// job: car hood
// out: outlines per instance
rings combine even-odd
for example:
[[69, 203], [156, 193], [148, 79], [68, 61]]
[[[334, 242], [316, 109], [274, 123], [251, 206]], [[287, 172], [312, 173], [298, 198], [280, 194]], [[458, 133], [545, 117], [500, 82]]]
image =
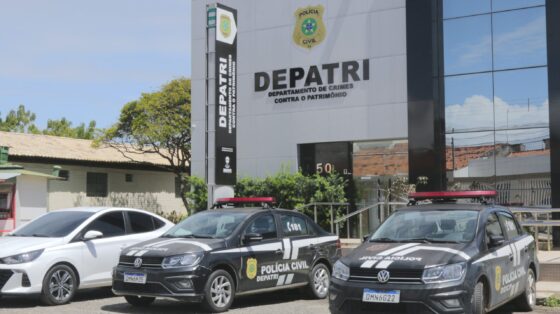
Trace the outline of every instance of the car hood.
[[139, 243], [127, 248], [122, 251], [121, 255], [138, 256], [170, 256], [188, 253], [204, 252], [225, 247], [225, 241], [221, 239], [183, 238], [157, 238], [151, 240]]
[[434, 266], [468, 261], [474, 256], [475, 251], [470, 244], [464, 243], [392, 243], [365, 242], [348, 255], [341, 261], [352, 268], [402, 269], [422, 269]]
[[61, 238], [55, 238], [33, 237], [25, 237], [5, 236], [0, 238], [0, 258], [2, 258], [19, 254], [47, 248], [63, 244], [65, 239]]

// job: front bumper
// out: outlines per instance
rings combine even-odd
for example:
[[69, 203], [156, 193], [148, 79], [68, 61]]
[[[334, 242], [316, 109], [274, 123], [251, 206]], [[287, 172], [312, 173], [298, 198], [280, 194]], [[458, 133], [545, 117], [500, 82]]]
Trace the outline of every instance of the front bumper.
[[29, 262], [31, 263], [15, 264], [0, 264], [0, 295], [17, 295], [36, 294], [41, 292], [42, 288], [42, 283], [44, 276], [44, 270], [35, 262]]
[[[331, 313], [414, 313], [418, 314], [429, 313], [469, 313], [471, 305], [471, 292], [464, 284], [452, 286], [440, 286], [433, 284], [428, 285], [424, 284], [401, 284], [391, 283], [385, 284], [349, 281], [343, 281], [332, 277], [329, 293], [329, 306]], [[390, 304], [362, 302], [363, 292], [365, 288], [376, 290], [386, 290], [384, 291], [396, 290], [400, 291], [400, 302], [397, 304]], [[459, 302], [459, 306], [450, 306], [457, 301]]]
[[[192, 302], [201, 302], [204, 296], [204, 288], [209, 272], [204, 268], [199, 266], [192, 268], [166, 269], [156, 268], [136, 268], [119, 265], [113, 270], [113, 291], [116, 295], [120, 295], [124, 296], [128, 295], [150, 297], [161, 297], [174, 298], [180, 300]], [[139, 273], [143, 273], [147, 276], [145, 284], [129, 283], [124, 282], [124, 272]], [[188, 280], [192, 282], [192, 288], [180, 288], [178, 282], [182, 280]]]

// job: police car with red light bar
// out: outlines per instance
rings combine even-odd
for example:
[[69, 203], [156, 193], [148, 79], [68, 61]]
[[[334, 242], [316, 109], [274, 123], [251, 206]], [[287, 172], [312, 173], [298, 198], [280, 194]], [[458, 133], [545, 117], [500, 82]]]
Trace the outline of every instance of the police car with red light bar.
[[[129, 303], [135, 306], [146, 306], [152, 303], [156, 297], [167, 297], [194, 302], [200, 302], [211, 312], [224, 312], [231, 306], [235, 296], [299, 287], [306, 288], [311, 296], [317, 298], [327, 298], [332, 266], [340, 256], [340, 242], [338, 237], [325, 231], [306, 216], [295, 211], [272, 208], [269, 204], [273, 202], [273, 198], [230, 198], [217, 200], [219, 205], [236, 205], [229, 208], [207, 210], [190, 216], [159, 238], [124, 249], [121, 254], [119, 263], [113, 274], [113, 290], [115, 294], [124, 296]], [[261, 203], [265, 206], [247, 208], [239, 207], [240, 203]]]
[[[539, 265], [536, 254], [535, 242], [532, 236], [525, 233], [514, 216], [507, 208], [490, 204], [484, 198], [496, 196], [496, 191], [467, 191], [463, 192], [424, 192], [412, 193], [410, 205], [396, 211], [370, 236], [355, 250], [334, 264], [329, 296], [331, 313], [475, 313], [486, 313], [513, 300], [520, 310], [532, 310], [536, 301], [536, 282], [539, 272]], [[479, 202], [464, 203], [459, 199], [474, 199]]]

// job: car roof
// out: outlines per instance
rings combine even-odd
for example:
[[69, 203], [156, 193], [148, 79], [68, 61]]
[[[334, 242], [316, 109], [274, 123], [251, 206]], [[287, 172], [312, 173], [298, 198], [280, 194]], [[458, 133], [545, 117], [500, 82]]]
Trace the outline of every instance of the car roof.
[[507, 208], [492, 204], [472, 203], [461, 203], [444, 202], [440, 203], [421, 204], [404, 207], [397, 210], [401, 211], [432, 210], [467, 210], [480, 211], [492, 209], [508, 210]]
[[108, 207], [103, 207], [99, 206], [101, 207], [79, 207], [60, 209], [50, 211], [53, 212], [63, 211], [84, 212], [97, 213], [99, 212], [109, 210], [132, 210], [141, 211], [143, 210], [132, 208], [128, 208]]
[[270, 211], [272, 210], [284, 213], [293, 213], [302, 214], [298, 212], [294, 210], [293, 210], [274, 208], [252, 207], [225, 207], [227, 208], [222, 208], [207, 210], [210, 211], [222, 211], [235, 212], [253, 214], [261, 212]]

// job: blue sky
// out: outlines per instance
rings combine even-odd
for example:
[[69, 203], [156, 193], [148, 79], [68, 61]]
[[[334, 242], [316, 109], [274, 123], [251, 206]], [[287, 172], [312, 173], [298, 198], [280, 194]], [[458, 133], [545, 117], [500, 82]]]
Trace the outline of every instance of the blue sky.
[[65, 0], [2, 0], [0, 11], [0, 113], [2, 117], [10, 110], [22, 104], [37, 114], [37, 125], [44, 128], [48, 119], [67, 118], [76, 124], [96, 119], [99, 127], [107, 127], [116, 121], [121, 107], [127, 102], [138, 98], [142, 92], [154, 91], [167, 81], [182, 76], [191, 77], [190, 0], [103, 0], [87, 1]]

